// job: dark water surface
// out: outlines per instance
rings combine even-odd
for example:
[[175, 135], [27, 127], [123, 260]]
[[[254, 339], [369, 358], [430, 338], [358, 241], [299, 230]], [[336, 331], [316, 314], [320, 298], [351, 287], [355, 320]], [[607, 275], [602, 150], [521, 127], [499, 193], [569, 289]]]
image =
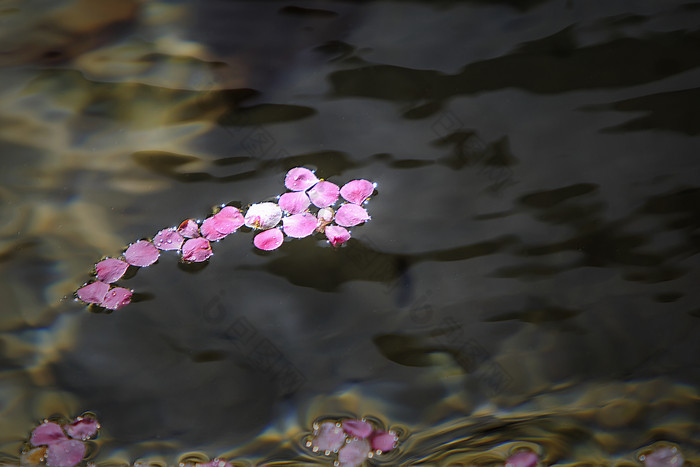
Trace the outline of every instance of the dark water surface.
[[[78, 0], [0, 3], [0, 462], [14, 463], [31, 428], [45, 417], [95, 411], [103, 426], [94, 460], [101, 465], [154, 461], [171, 464], [190, 451], [275, 465], [330, 465], [330, 460], [308, 454], [301, 444], [314, 419], [326, 416], [371, 416], [402, 432], [402, 446], [383, 465], [492, 465], [514, 446], [528, 446], [540, 453], [545, 465], [639, 465], [637, 455], [656, 441], [678, 446], [691, 466], [700, 460], [700, 1], [480, 1], [292, 2]], [[215, 256], [202, 268], [186, 268], [171, 254], [121, 284], [135, 289], [138, 301], [112, 314], [90, 313], [72, 297], [102, 256], [118, 256], [127, 244], [191, 217], [204, 218], [221, 202], [243, 206], [282, 194], [284, 173], [303, 165], [336, 183], [364, 177], [379, 183], [368, 209], [374, 220], [353, 231], [354, 239], [336, 252], [318, 239], [295, 240], [267, 255], [254, 250], [249, 232], [236, 234], [215, 245]]]

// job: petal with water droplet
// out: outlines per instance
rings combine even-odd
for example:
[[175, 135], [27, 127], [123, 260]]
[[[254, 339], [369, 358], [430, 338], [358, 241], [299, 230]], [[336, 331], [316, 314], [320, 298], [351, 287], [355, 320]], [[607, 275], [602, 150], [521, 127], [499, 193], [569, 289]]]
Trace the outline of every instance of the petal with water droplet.
[[259, 233], [253, 238], [254, 245], [258, 248], [262, 250], [269, 251], [273, 250], [277, 248], [282, 244], [284, 236], [282, 232], [278, 229], [271, 229]]
[[343, 198], [348, 201], [355, 204], [361, 204], [374, 192], [374, 185], [370, 182], [361, 178], [360, 180], [354, 180], [347, 183], [340, 189], [340, 193]]
[[339, 208], [335, 216], [335, 220], [338, 225], [346, 227], [354, 226], [365, 222], [371, 219], [366, 210], [360, 206], [353, 204], [345, 204]]
[[84, 302], [89, 303], [93, 303], [98, 304], [102, 302], [107, 293], [109, 289], [109, 285], [100, 281], [96, 281], [91, 283], [84, 286], [77, 290], [77, 294], [78, 298]]
[[213, 255], [211, 248], [210, 242], [203, 237], [188, 239], [183, 245], [182, 250], [182, 260], [189, 262], [203, 262]]
[[288, 171], [285, 177], [285, 185], [289, 190], [296, 191], [303, 191], [308, 189], [318, 182], [318, 179], [313, 172], [308, 169], [301, 167], [297, 167]]
[[169, 229], [164, 229], [158, 232], [153, 239], [154, 246], [159, 249], [164, 251], [179, 250], [184, 242], [184, 237], [174, 228], [167, 228]]
[[303, 238], [309, 236], [315, 231], [317, 224], [317, 219], [313, 214], [307, 213], [297, 214], [283, 218], [283, 226], [284, 232], [287, 236], [295, 238]]
[[308, 191], [309, 198], [314, 205], [320, 208], [331, 206], [336, 202], [339, 196], [339, 187], [333, 183], [326, 181], [321, 181]]
[[119, 287], [114, 287], [107, 292], [104, 298], [100, 303], [100, 305], [107, 309], [116, 310], [125, 306], [129, 304], [133, 295], [131, 291], [125, 288]]
[[142, 267], [146, 267], [156, 262], [159, 257], [159, 251], [151, 242], [144, 240], [139, 240], [128, 247], [124, 254], [126, 262], [134, 266]]

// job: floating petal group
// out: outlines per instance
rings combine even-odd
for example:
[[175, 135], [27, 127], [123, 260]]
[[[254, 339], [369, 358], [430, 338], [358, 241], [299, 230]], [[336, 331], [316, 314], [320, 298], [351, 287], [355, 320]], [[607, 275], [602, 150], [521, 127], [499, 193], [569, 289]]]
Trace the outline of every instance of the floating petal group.
[[[192, 219], [186, 219], [178, 226], [159, 230], [151, 240], [143, 239], [130, 244], [119, 258], [106, 258], [95, 264], [95, 279], [85, 284], [76, 291], [77, 298], [87, 304], [91, 304], [112, 310], [122, 308], [131, 302], [133, 291], [113, 284], [123, 278], [129, 268], [147, 267], [156, 263], [162, 251], [177, 251], [185, 263], [195, 263], [207, 261], [213, 254], [211, 242], [216, 242], [235, 232], [244, 225], [259, 232], [253, 237], [253, 245], [260, 250], [269, 251], [279, 248], [284, 242], [285, 237], [301, 239], [316, 233], [325, 234], [328, 241], [334, 248], [340, 246], [351, 238], [350, 228], [370, 221], [370, 216], [362, 206], [374, 192], [376, 185], [366, 180], [354, 180], [340, 187], [332, 182], [320, 180], [310, 169], [299, 167], [289, 170], [285, 177], [285, 185], [290, 191], [278, 197], [277, 202], [263, 202], [250, 205], [244, 213], [232, 206], [224, 206], [212, 215], [200, 222]], [[337, 209], [333, 208], [341, 197], [344, 201]]]
[[394, 450], [398, 445], [398, 434], [392, 430], [384, 431], [366, 419], [346, 419], [339, 421], [326, 421], [314, 424], [314, 430], [307, 441], [305, 446], [316, 453], [322, 453], [327, 456], [338, 457], [334, 464], [343, 467], [356, 467], [361, 465], [369, 458]]
[[87, 451], [86, 441], [96, 436], [100, 426], [96, 418], [90, 415], [84, 415], [66, 423], [59, 423], [47, 420], [43, 422], [32, 431], [29, 442], [30, 447], [21, 454], [22, 465], [40, 465], [44, 463], [49, 467], [74, 467], [83, 461]]

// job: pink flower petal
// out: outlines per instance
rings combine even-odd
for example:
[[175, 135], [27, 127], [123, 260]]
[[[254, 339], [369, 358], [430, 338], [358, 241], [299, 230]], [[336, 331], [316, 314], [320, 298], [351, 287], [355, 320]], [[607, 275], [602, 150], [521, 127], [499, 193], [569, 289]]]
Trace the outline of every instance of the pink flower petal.
[[48, 447], [46, 462], [47, 466], [52, 467], [72, 467], [80, 463], [84, 458], [86, 451], [86, 446], [82, 441], [70, 439], [53, 444]]
[[318, 182], [318, 179], [313, 172], [305, 168], [298, 167], [289, 170], [285, 177], [285, 186], [292, 191], [303, 191], [308, 189]]
[[372, 449], [377, 451], [386, 452], [390, 451], [395, 448], [398, 439], [396, 435], [391, 432], [378, 431], [373, 434], [371, 439]]
[[182, 257], [184, 261], [191, 262], [202, 262], [204, 261], [213, 255], [211, 248], [210, 242], [204, 238], [199, 237], [186, 240], [182, 247]]
[[36, 446], [53, 444], [68, 439], [62, 429], [61, 426], [53, 422], [44, 422], [33, 430], [31, 435], [30, 442], [32, 445]]
[[310, 203], [309, 198], [305, 192], [301, 191], [297, 192], [289, 192], [281, 195], [278, 202], [281, 209], [290, 214], [298, 214], [304, 212], [309, 207]]
[[103, 282], [99, 281], [95, 281], [77, 290], [77, 294], [78, 298], [84, 302], [89, 303], [101, 303], [106, 295], [109, 289], [109, 285]]
[[277, 204], [269, 202], [264, 202], [251, 205], [248, 210], [245, 216], [245, 225], [255, 229], [266, 230], [277, 226], [282, 216], [282, 212], [280, 208]]
[[354, 180], [347, 183], [340, 189], [340, 193], [343, 198], [348, 201], [355, 204], [361, 204], [374, 192], [374, 185], [370, 182], [361, 178], [360, 180]]
[[111, 283], [116, 281], [121, 278], [128, 268], [129, 264], [120, 260], [112, 258], [108, 258], [96, 264], [96, 278], [100, 281], [107, 283]]
[[221, 233], [230, 234], [234, 232], [246, 223], [240, 210], [232, 206], [226, 206], [213, 216], [218, 220], [217, 228]]
[[340, 448], [345, 443], [346, 435], [342, 428], [337, 426], [334, 422], [324, 422], [315, 430], [311, 441], [311, 445], [314, 451], [321, 450], [319, 451], [327, 452], [334, 451]]
[[126, 288], [118, 287], [114, 287], [108, 291], [105, 297], [101, 302], [100, 305], [105, 308], [115, 310], [123, 307], [127, 305], [131, 302], [132, 292]]
[[308, 191], [308, 195], [312, 203], [319, 208], [327, 207], [333, 205], [337, 200], [339, 196], [339, 187], [333, 183], [326, 181], [321, 181]]
[[346, 242], [350, 239], [351, 235], [345, 228], [337, 226], [332, 225], [328, 225], [325, 229], [325, 234], [332, 246], [336, 247]]
[[200, 236], [199, 228], [198, 223], [191, 219], [187, 219], [181, 223], [177, 230], [183, 237], [188, 238], [195, 238]]
[[139, 240], [128, 247], [124, 254], [126, 261], [133, 266], [144, 267], [148, 266], [156, 262], [160, 254], [158, 250], [151, 242], [144, 240]]
[[253, 242], [255, 246], [259, 249], [267, 251], [273, 250], [277, 248], [282, 244], [284, 236], [282, 232], [278, 229], [271, 229], [259, 233], [255, 236]]
[[353, 204], [345, 204], [338, 209], [335, 218], [337, 224], [345, 227], [349, 227], [357, 225], [367, 221], [371, 219], [366, 210], [360, 206]]
[[373, 428], [371, 424], [363, 420], [344, 420], [342, 423], [342, 427], [346, 433], [352, 436], [356, 437], [360, 439], [364, 439], [368, 437], [372, 432]]
[[89, 439], [95, 435], [100, 427], [98, 422], [93, 416], [77, 417], [72, 423], [65, 425], [65, 430], [70, 437], [79, 440], [85, 440]]
[[225, 237], [227, 234], [222, 233], [218, 231], [216, 227], [217, 221], [214, 217], [209, 217], [203, 221], [200, 229], [202, 236], [206, 239], [210, 241], [215, 241]]
[[231, 206], [227, 206], [216, 214], [204, 220], [201, 226], [200, 230], [203, 237], [210, 241], [218, 240], [234, 232], [244, 224], [244, 219], [239, 210]]
[[283, 218], [283, 226], [284, 232], [287, 236], [295, 238], [303, 238], [309, 236], [316, 230], [317, 220], [313, 214], [307, 213], [297, 214]]
[[370, 445], [368, 441], [364, 439], [353, 439], [339, 450], [338, 455], [338, 460], [343, 467], [355, 467], [361, 465], [367, 458], [370, 451]]
[[534, 467], [538, 464], [539, 460], [538, 456], [534, 452], [525, 450], [521, 450], [510, 456], [506, 461], [505, 467]]
[[673, 447], [662, 447], [642, 458], [645, 467], [681, 467], [684, 463], [684, 458], [677, 448]]
[[213, 459], [207, 463], [201, 464], [199, 463], [195, 464], [195, 467], [233, 467], [233, 464], [225, 460], [216, 458], [214, 459]]
[[154, 237], [153, 242], [157, 249], [166, 251], [175, 250], [179, 250], [184, 242], [184, 237], [174, 228], [160, 230]]

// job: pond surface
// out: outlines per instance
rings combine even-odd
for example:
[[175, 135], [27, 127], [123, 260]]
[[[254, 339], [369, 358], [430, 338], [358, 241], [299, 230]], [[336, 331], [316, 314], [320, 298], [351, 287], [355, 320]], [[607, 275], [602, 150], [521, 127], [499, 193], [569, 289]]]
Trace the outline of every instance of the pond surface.
[[[401, 432], [400, 449], [372, 465], [495, 465], [508, 450], [523, 444], [538, 452], [545, 465], [640, 465], [638, 455], [656, 442], [678, 446], [689, 465], [700, 465], [700, 74], [700, 3], [688, 1], [463, 1], [291, 2], [79, 0], [57, 2], [11, 1], [0, 3], [0, 370], [0, 463], [15, 464], [32, 427], [48, 416], [95, 412], [103, 427], [91, 459], [100, 466], [155, 462], [170, 466], [189, 453], [238, 459], [246, 465], [332, 465], [332, 461], [309, 451], [302, 444], [314, 421], [324, 417], [370, 417]], [[103, 257], [118, 257], [128, 244], [188, 218], [203, 218], [222, 203], [244, 207], [283, 194], [284, 173], [297, 165], [315, 169], [318, 176], [339, 184], [362, 177], [377, 183], [377, 192], [367, 207], [373, 221], [353, 229], [353, 240], [335, 250], [320, 237], [289, 241], [273, 252], [256, 251], [249, 232], [239, 232], [214, 245], [215, 255], [202, 267], [186, 267], [171, 254], [119, 284], [135, 290], [134, 303], [112, 313], [93, 313], [74, 299], [74, 291], [89, 279], [93, 265]]]

